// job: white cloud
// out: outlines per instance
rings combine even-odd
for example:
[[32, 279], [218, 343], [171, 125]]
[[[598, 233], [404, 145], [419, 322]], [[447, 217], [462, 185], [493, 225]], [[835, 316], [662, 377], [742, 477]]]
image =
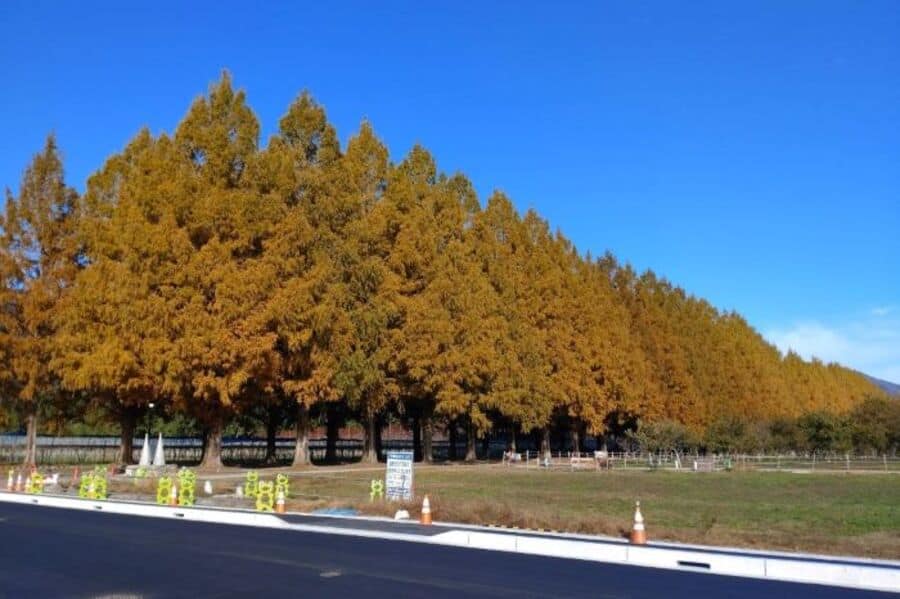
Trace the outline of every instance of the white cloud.
[[764, 336], [783, 352], [793, 350], [806, 359], [816, 357], [826, 362], [837, 362], [870, 375], [893, 382], [900, 382], [900, 318], [887, 316], [893, 311], [890, 307], [872, 309], [870, 316], [835, 325], [828, 325], [814, 321], [798, 322], [784, 328], [773, 329], [766, 332]]
[[894, 308], [893, 306], [879, 306], [881, 307], [876, 307], [871, 310], [871, 314], [876, 317], [882, 317], [887, 315], [893, 312]]

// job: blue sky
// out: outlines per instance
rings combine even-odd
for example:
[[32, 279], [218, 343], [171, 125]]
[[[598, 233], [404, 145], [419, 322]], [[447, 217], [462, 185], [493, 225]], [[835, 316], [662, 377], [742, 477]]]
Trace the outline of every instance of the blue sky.
[[156, 132], [172, 130], [194, 98], [226, 68], [247, 92], [267, 137], [294, 96], [306, 87], [324, 104], [344, 140], [368, 117], [398, 160], [417, 141], [431, 149], [443, 170], [466, 172], [484, 197], [496, 188], [506, 191], [521, 209], [535, 208], [586, 252], [610, 251], [641, 269], [649, 267], [719, 307], [738, 311], [774, 342], [900, 382], [900, 4], [895, 1], [617, 2], [552, 3], [488, 2], [317, 4], [228, 2], [50, 3], [8, 0], [0, 5], [0, 74], [3, 78], [0, 157], [0, 184], [17, 189], [21, 171], [48, 131], [54, 130], [65, 153], [70, 182], [82, 190], [86, 177], [145, 124]]

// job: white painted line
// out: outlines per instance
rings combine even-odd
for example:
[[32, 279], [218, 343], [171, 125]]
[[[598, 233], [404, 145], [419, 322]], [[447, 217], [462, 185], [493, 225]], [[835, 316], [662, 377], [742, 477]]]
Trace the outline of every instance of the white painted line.
[[[49, 507], [189, 521], [261, 527], [325, 534], [411, 542], [618, 564], [754, 578], [875, 590], [900, 592], [900, 562], [843, 559], [830, 562], [823, 555], [808, 559], [791, 554], [766, 554], [760, 552], [729, 550], [725, 554], [717, 548], [704, 549], [670, 544], [651, 546], [637, 546], [579, 535], [539, 535], [525, 531], [503, 532], [473, 526], [457, 527], [445, 525], [435, 526], [447, 530], [430, 535], [423, 535], [335, 526], [289, 522], [275, 515], [244, 510], [213, 508], [177, 508], [132, 502], [95, 501], [64, 497], [0, 492], [0, 501]], [[365, 521], [382, 520], [365, 517]]]

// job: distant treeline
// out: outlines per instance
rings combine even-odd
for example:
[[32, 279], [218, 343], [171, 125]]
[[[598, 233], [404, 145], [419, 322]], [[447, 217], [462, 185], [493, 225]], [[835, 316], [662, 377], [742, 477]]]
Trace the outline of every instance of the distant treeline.
[[172, 135], [141, 131], [89, 179], [83, 196], [65, 184], [62, 159], [52, 136], [26, 170], [18, 195], [9, 194], [0, 222], [0, 388], [7, 417], [23, 422], [33, 438], [40, 418], [114, 421], [123, 436], [123, 457], [131, 455], [130, 441], [151, 400], [157, 413], [198, 423], [205, 437], [204, 465], [220, 464], [220, 440], [227, 424], [236, 419], [259, 419], [270, 432], [289, 423], [297, 429], [296, 463], [308, 463], [308, 431], [315, 418], [334, 430], [350, 418], [365, 424], [365, 459], [374, 460], [381, 422], [396, 417], [411, 427], [427, 458], [435, 425], [467, 432], [467, 457], [474, 457], [476, 438], [490, 430], [539, 435], [546, 445], [551, 431], [567, 430], [577, 445], [586, 434], [618, 436], [664, 421], [679, 423], [692, 438], [703, 439], [727, 422], [745, 426], [818, 414], [845, 418], [866, 399], [885, 395], [862, 375], [841, 366], [782, 355], [735, 312], [724, 313], [650, 272], [638, 273], [611, 255], [584, 255], [533, 211], [520, 215], [506, 196], [497, 191], [482, 204], [464, 174], [444, 174], [421, 145], [395, 163], [367, 121], [343, 147], [322, 108], [305, 92], [292, 103], [267, 144], [260, 146], [260, 123], [226, 74], [206, 95], [196, 99]]

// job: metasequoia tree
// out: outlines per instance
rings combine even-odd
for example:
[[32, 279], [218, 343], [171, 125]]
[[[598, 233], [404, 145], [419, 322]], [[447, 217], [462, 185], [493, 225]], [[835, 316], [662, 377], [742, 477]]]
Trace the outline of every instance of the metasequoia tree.
[[341, 274], [340, 264], [333, 260], [343, 238], [347, 213], [331, 201], [340, 188], [340, 152], [335, 131], [327, 121], [324, 110], [305, 92], [290, 107], [280, 123], [280, 129], [261, 156], [255, 174], [258, 193], [275, 196], [277, 210], [272, 235], [265, 242], [263, 259], [269, 266], [275, 287], [265, 306], [265, 316], [269, 329], [275, 333], [279, 364], [275, 397], [293, 402], [296, 407], [296, 439], [294, 465], [305, 465], [311, 461], [308, 448], [311, 410], [320, 403], [340, 399], [333, 379], [338, 365], [337, 355], [346, 345], [350, 324], [339, 304]]
[[80, 266], [80, 250], [77, 238], [78, 196], [65, 182], [62, 162], [53, 135], [47, 138], [43, 151], [35, 156], [25, 171], [17, 197], [7, 190], [6, 212], [0, 217], [0, 224], [4, 285], [1, 328], [9, 346], [4, 350], [8, 384], [7, 388], [26, 421], [26, 446], [24, 462], [27, 466], [35, 463], [38, 412], [41, 403], [63, 402], [66, 396], [50, 366], [57, 336], [54, 315], [64, 297], [69, 290]]
[[244, 401], [255, 401], [248, 391], [271, 393], [277, 380], [279, 356], [275, 348], [276, 334], [269, 328], [264, 309], [276, 286], [275, 266], [263, 257], [265, 241], [270, 238], [280, 207], [277, 196], [257, 193], [252, 172], [258, 159], [259, 124], [246, 103], [243, 92], [235, 92], [226, 73], [207, 95], [196, 100], [175, 133], [172, 149], [175, 153], [176, 218], [191, 244], [190, 252], [170, 283], [178, 290], [169, 306], [175, 333], [170, 362], [180, 378], [180, 386], [175, 395], [176, 401], [205, 425], [204, 467], [221, 466], [221, 437], [228, 417]]
[[341, 165], [343, 184], [339, 193], [343, 195], [342, 205], [347, 207], [343, 238], [337, 245], [333, 259], [340, 264], [340, 278], [333, 288], [337, 304], [349, 321], [348, 335], [340, 350], [335, 382], [351, 408], [359, 415], [365, 430], [363, 461], [377, 461], [377, 448], [382, 412], [398, 394], [397, 384], [388, 367], [391, 358], [390, 329], [396, 325], [396, 278], [387, 266], [386, 260], [391, 248], [391, 207], [384, 200], [389, 171], [387, 150], [376, 136], [368, 123], [363, 123], [358, 134], [349, 141]]
[[168, 363], [175, 334], [171, 306], [179, 292], [173, 284], [179, 269], [183, 268], [193, 246], [179, 225], [173, 207], [174, 190], [169, 176], [173, 169], [171, 140], [164, 136], [155, 140], [145, 129], [119, 154], [110, 158], [104, 167], [89, 180], [79, 232], [90, 266], [79, 273], [73, 288], [57, 314], [58, 333], [53, 366], [67, 389], [84, 392], [93, 398], [96, 406], [119, 419], [122, 436], [120, 462], [130, 463], [137, 418], [152, 401], [162, 401], [180, 387], [180, 380]]

